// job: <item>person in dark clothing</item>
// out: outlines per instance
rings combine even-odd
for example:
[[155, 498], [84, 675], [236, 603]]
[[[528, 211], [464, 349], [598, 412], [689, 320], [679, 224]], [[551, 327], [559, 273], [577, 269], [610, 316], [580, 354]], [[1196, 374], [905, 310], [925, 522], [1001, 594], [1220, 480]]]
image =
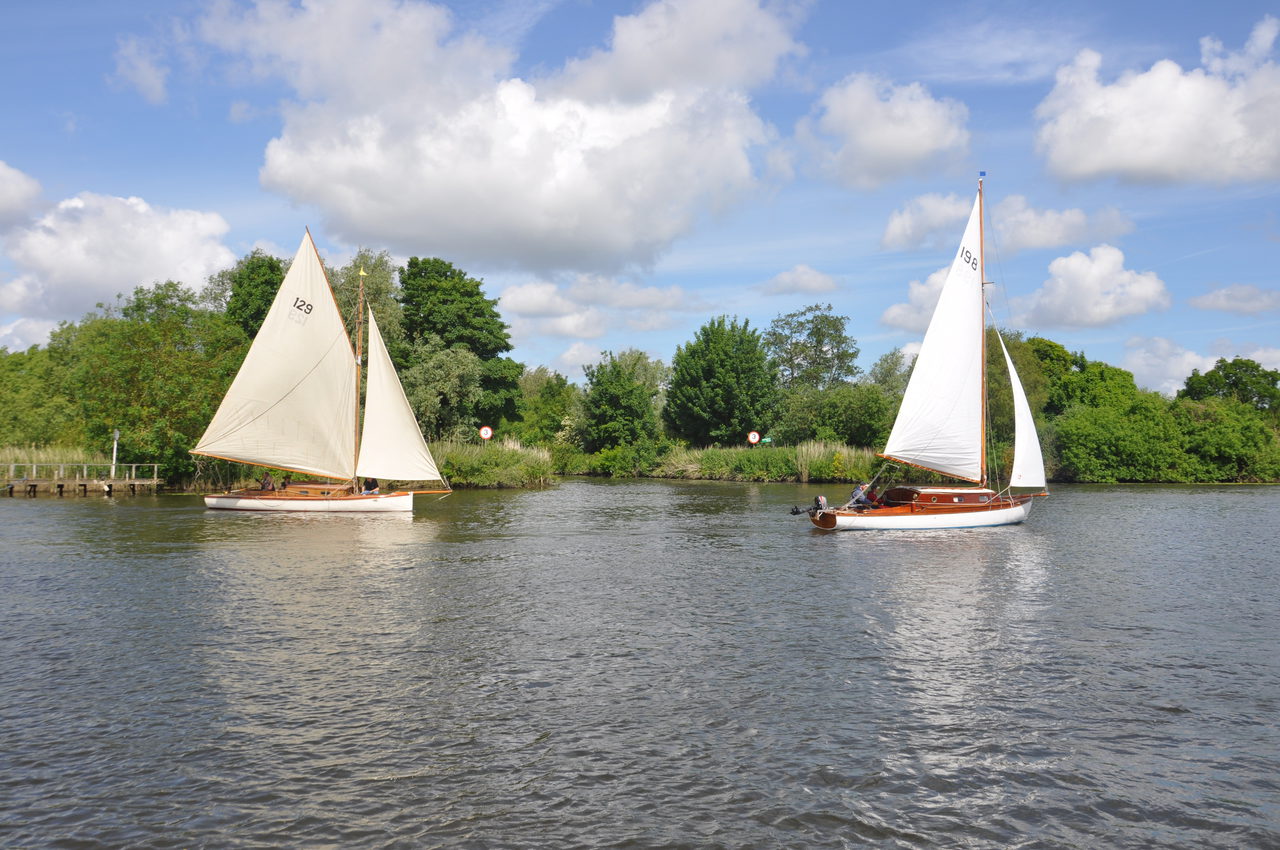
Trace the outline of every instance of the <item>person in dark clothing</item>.
[[366, 478], [363, 484], [362, 495], [379, 494], [379, 484], [376, 478]]

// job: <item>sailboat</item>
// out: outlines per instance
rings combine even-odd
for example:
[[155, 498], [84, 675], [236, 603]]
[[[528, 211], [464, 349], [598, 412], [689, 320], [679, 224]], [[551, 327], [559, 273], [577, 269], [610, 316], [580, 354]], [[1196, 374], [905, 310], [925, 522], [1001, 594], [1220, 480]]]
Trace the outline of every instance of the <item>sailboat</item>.
[[981, 177], [971, 214], [921, 346], [888, 441], [879, 456], [892, 463], [928, 470], [965, 482], [971, 486], [890, 486], [871, 498], [873, 484], [845, 505], [831, 508], [820, 496], [809, 509], [795, 509], [792, 513], [807, 513], [814, 525], [823, 530], [960, 528], [1015, 524], [1027, 519], [1036, 496], [1047, 496], [1043, 458], [1029, 404], [1004, 341], [997, 332], [1012, 386], [1015, 427], [1014, 457], [1008, 485], [998, 492], [989, 486], [986, 451], [986, 309], [984, 285], [983, 187]]
[[[308, 230], [236, 377], [192, 454], [219, 458], [288, 472], [278, 486], [264, 475], [264, 486], [204, 496], [208, 508], [265, 511], [412, 511], [414, 493], [451, 493], [420, 431], [371, 310], [368, 314], [369, 349], [367, 394], [362, 428], [360, 424], [360, 366], [363, 329], [358, 327], [354, 350], [316, 247]], [[443, 489], [363, 492], [356, 482], [362, 478], [415, 482], [441, 482]], [[333, 480], [292, 480], [293, 473]], [[363, 314], [363, 285], [356, 312]]]

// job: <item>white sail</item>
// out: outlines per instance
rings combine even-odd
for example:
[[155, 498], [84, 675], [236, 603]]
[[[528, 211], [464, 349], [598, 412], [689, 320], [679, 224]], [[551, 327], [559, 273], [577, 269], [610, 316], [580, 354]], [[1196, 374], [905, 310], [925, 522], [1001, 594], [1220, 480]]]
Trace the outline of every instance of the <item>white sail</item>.
[[423, 437], [394, 368], [371, 310], [368, 315], [369, 333], [368, 387], [357, 475], [405, 481], [428, 481], [441, 480], [441, 476]]
[[1042, 453], [1032, 414], [1023, 388], [1004, 341], [997, 331], [1011, 381], [1014, 405], [1015, 423], [1014, 457], [1009, 486], [1045, 488], [1046, 483]]
[[316, 248], [307, 232], [239, 372], [205, 432], [192, 452], [252, 464], [275, 467], [340, 479], [351, 479], [355, 471], [355, 385], [356, 367], [354, 353]]
[[975, 201], [959, 250], [952, 264], [914, 366], [912, 374], [883, 456], [959, 478], [977, 482], [983, 480], [983, 342], [984, 316], [980, 251], [981, 229], [979, 196]]

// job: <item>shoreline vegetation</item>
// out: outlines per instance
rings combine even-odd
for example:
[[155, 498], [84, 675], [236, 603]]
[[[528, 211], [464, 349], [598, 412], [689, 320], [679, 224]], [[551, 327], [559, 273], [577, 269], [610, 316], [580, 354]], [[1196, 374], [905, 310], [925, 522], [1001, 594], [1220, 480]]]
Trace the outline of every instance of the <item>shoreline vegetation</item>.
[[[614, 449], [589, 455], [568, 445], [549, 448], [522, 445], [511, 439], [482, 444], [454, 441], [433, 442], [431, 448], [454, 489], [536, 489], [552, 486], [565, 476], [742, 482], [840, 484], [871, 480], [886, 462], [871, 449], [823, 441], [809, 441], [796, 446], [766, 446], [699, 449], [677, 446]], [[193, 480], [168, 488], [170, 492], [214, 492], [252, 486], [260, 472], [249, 466], [218, 461], [206, 463]], [[110, 464], [110, 455], [82, 453], [72, 448], [0, 446], [0, 466], [71, 463]], [[1058, 480], [1049, 483], [1196, 484], [1276, 484], [1270, 481], [1220, 482], [1211, 481], [1073, 482]], [[940, 477], [900, 467], [902, 474], [922, 483], [943, 482]], [[384, 482], [389, 488], [400, 482]]]
[[[421, 431], [449, 483], [456, 488], [544, 487], [560, 475], [812, 483], [870, 481], [884, 465], [876, 453], [889, 439], [914, 363], [900, 348], [885, 353], [865, 370], [856, 362], [861, 350], [831, 305], [817, 304], [777, 317], [765, 330], [723, 315], [712, 318], [666, 362], [638, 349], [602, 353], [578, 384], [545, 366], [530, 368], [506, 356], [512, 349], [507, 327], [479, 281], [440, 258], [417, 259], [397, 269], [387, 254], [362, 250], [347, 266], [327, 272], [340, 309], [350, 312], [362, 285]], [[200, 293], [173, 280], [142, 287], [52, 331], [48, 344], [13, 353], [0, 346], [0, 448], [16, 463], [108, 461], [116, 445], [119, 463], [158, 464], [167, 490], [221, 492], [252, 483], [262, 470], [189, 453], [219, 407], [283, 279], [286, 262], [257, 251], [210, 279]], [[1172, 395], [1139, 388], [1132, 374], [1046, 339], [1007, 330], [1001, 334], [1028, 398], [1050, 483], [1280, 483], [1280, 373], [1248, 358], [1221, 359], [1207, 372], [1194, 371]], [[989, 327], [986, 369], [988, 406], [987, 453], [994, 486], [1007, 479], [1016, 422], [1002, 347]], [[926, 485], [944, 480], [921, 470], [897, 469], [893, 478]], [[760, 444], [745, 445], [754, 431]]]

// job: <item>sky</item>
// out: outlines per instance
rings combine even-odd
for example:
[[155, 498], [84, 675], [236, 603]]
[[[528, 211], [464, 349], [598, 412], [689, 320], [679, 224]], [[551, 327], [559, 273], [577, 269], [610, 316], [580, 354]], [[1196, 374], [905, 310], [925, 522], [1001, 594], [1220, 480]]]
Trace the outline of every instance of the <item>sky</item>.
[[890, 349], [916, 350], [985, 170], [986, 270], [994, 322], [1132, 371], [1141, 386], [1170, 393], [1220, 358], [1246, 357], [1280, 369], [1280, 10], [1271, 1], [1083, 0], [1074, 3], [809, 0], [304, 0], [55, 0], [6, 4], [0, 80], [0, 345], [14, 351], [46, 343], [50, 330], [140, 286], [173, 279], [195, 289], [257, 247], [289, 259], [309, 227], [327, 263], [341, 267], [362, 247], [406, 258], [441, 256], [480, 280], [510, 328], [516, 360], [576, 379], [605, 352], [637, 348], [665, 362], [709, 320], [722, 314], [764, 330], [774, 318], [819, 303], [846, 317], [864, 370]]

